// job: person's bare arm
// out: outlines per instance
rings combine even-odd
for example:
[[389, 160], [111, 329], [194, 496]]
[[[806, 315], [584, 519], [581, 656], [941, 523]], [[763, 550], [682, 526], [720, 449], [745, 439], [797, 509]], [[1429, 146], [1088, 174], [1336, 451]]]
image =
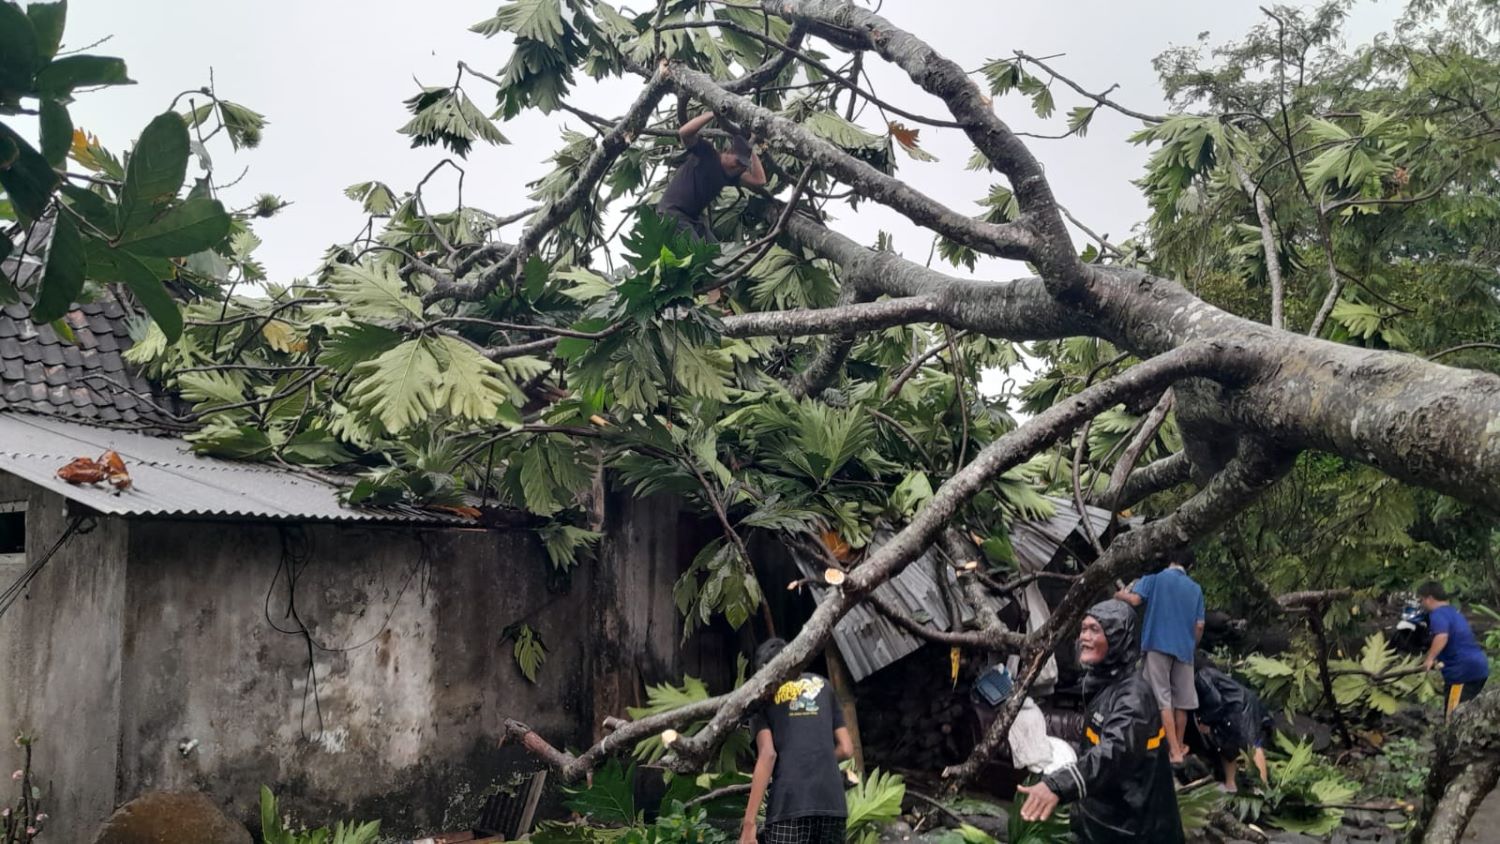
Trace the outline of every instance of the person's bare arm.
[[1125, 602], [1135, 607], [1140, 607], [1144, 600], [1137, 594], [1127, 588], [1117, 591], [1115, 598]]
[[756, 735], [757, 759], [752, 776], [750, 792], [739, 838], [740, 844], [756, 844], [756, 820], [774, 768], [776, 754], [772, 732], [768, 729], [760, 729]]
[[1196, 622], [1194, 630], [1195, 646], [1200, 643], [1205, 627], [1205, 622], [1201, 620]]
[[840, 762], [853, 758], [854, 752], [853, 744], [851, 735], [849, 731], [846, 727], [837, 727], [834, 733], [836, 745], [835, 751], [836, 759]]
[[745, 186], [758, 187], [766, 185], [767, 179], [759, 156], [752, 145], [750, 165], [747, 171], [740, 176], [740, 183]]
[[1436, 664], [1437, 657], [1446, 646], [1449, 639], [1449, 634], [1445, 633], [1439, 633], [1433, 637], [1432, 642], [1424, 661], [1423, 668], [1429, 671], [1433, 669]]
[[715, 119], [715, 113], [709, 110], [691, 119], [679, 128], [678, 135], [681, 142], [684, 146], [690, 148], [697, 142], [698, 134], [707, 124]]

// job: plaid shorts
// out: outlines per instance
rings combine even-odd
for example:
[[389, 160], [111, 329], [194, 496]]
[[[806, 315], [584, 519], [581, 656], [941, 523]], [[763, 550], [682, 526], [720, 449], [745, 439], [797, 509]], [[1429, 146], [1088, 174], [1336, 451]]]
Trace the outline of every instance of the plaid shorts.
[[762, 844], [843, 844], [845, 837], [846, 819], [842, 817], [809, 816], [767, 823], [764, 827], [760, 840]]

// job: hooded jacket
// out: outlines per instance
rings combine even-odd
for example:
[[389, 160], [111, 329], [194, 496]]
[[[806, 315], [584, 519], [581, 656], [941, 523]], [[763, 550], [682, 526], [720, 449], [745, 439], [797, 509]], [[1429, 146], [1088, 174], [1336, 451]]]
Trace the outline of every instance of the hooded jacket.
[[1078, 841], [1093, 844], [1108, 842], [1150, 842], [1154, 844], [1178, 844], [1184, 841], [1165, 735], [1157, 704], [1138, 668], [1138, 644], [1135, 610], [1122, 601], [1110, 600], [1094, 605], [1087, 614], [1100, 623], [1109, 645], [1104, 661], [1089, 668], [1083, 686], [1087, 703], [1085, 743], [1078, 761], [1048, 775], [1043, 781], [1065, 803], [1072, 804], [1069, 823]]
[[1255, 692], [1231, 677], [1212, 667], [1202, 667], [1195, 672], [1195, 684], [1199, 699], [1199, 707], [1193, 714], [1194, 718], [1209, 729], [1214, 749], [1224, 755], [1233, 755], [1252, 746], [1270, 729], [1270, 719]]

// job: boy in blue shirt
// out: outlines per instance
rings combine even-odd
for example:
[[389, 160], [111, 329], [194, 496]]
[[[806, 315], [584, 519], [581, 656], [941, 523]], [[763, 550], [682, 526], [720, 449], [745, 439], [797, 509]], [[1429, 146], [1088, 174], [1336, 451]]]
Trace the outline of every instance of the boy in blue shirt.
[[1432, 638], [1424, 663], [1424, 671], [1440, 667], [1447, 687], [1445, 698], [1445, 720], [1458, 705], [1475, 697], [1483, 689], [1489, 673], [1488, 659], [1478, 644], [1465, 617], [1447, 602], [1448, 596], [1443, 586], [1435, 581], [1427, 581], [1418, 588], [1418, 596], [1428, 615], [1429, 628]]
[[1204, 627], [1205, 611], [1202, 589], [1186, 572], [1196, 562], [1192, 551], [1184, 547], [1168, 555], [1169, 565], [1163, 571], [1140, 578], [1133, 586], [1117, 593], [1115, 597], [1136, 607], [1145, 606], [1141, 645], [1145, 653], [1144, 674], [1161, 710], [1173, 765], [1181, 763], [1187, 755], [1185, 740], [1187, 713], [1198, 708], [1194, 669], [1194, 655]]

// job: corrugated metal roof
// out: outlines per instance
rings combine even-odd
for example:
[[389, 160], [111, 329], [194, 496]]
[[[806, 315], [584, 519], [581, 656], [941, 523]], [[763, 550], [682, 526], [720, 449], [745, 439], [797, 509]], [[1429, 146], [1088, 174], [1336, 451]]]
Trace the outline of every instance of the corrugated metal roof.
[[[855, 682], [919, 649], [925, 642], [891, 622], [874, 605], [862, 603], [852, 607], [834, 628], [833, 637]], [[929, 550], [875, 590], [875, 594], [914, 617], [940, 630], [951, 630], [954, 626], [946, 602], [938, 585], [934, 553]], [[825, 564], [795, 551], [792, 556], [804, 576], [816, 583], [821, 580]], [[890, 531], [877, 531], [870, 544], [872, 550], [889, 541], [893, 535]], [[957, 590], [957, 583], [950, 566], [942, 565], [941, 569], [949, 580], [950, 589]], [[814, 586], [815, 597], [821, 602], [828, 592], [825, 588]]]
[[[405, 506], [354, 508], [341, 504], [332, 485], [268, 465], [218, 459], [192, 453], [190, 445], [181, 439], [94, 427], [57, 418], [0, 411], [0, 469], [99, 511], [111, 515], [345, 522], [474, 525], [472, 521], [456, 515], [432, 512]], [[96, 458], [108, 449], [121, 455], [133, 480], [131, 488], [118, 492], [103, 485], [74, 485], [57, 478], [56, 471], [77, 456]]]
[[[914, 652], [926, 642], [892, 623], [873, 605], [861, 603], [851, 608], [835, 627], [833, 637], [855, 682]], [[950, 565], [935, 566], [931, 548], [876, 590], [875, 594], [939, 631], [958, 629], [969, 619], [968, 608], [960, 599], [962, 619], [954, 626], [935, 573], [942, 570], [954, 595], [961, 595]], [[1045, 568], [1059, 551], [1060, 545], [1081, 525], [1081, 516], [1071, 501], [1051, 499], [1055, 513], [1050, 519], [1034, 522], [1020, 522], [1012, 525], [1010, 538], [1019, 569], [1030, 572]], [[825, 564], [795, 550], [792, 557], [805, 577], [820, 583]], [[1096, 531], [1102, 533], [1111, 521], [1109, 511], [1091, 507], [1087, 509]], [[869, 545], [871, 552], [890, 540], [894, 533], [878, 530]], [[827, 589], [813, 586], [815, 598], [820, 602], [827, 596]]]

